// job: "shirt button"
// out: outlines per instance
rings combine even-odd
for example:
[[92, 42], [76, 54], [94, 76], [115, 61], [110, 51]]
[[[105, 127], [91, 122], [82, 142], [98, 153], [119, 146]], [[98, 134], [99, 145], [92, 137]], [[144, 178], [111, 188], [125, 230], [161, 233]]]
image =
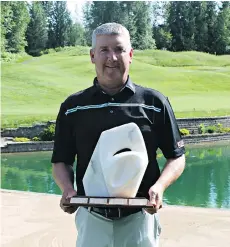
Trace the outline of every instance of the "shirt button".
[[110, 110], [111, 115], [113, 112], [113, 110]]
[[114, 101], [114, 98], [111, 98], [112, 101]]

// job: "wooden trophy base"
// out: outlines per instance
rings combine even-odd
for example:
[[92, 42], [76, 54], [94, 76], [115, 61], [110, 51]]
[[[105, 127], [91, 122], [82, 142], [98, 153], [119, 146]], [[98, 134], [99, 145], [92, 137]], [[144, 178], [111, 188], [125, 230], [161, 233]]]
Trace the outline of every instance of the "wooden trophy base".
[[134, 198], [114, 197], [98, 197], [90, 196], [92, 197], [86, 196], [76, 196], [71, 198], [69, 203], [64, 205], [68, 206], [72, 205], [90, 207], [106, 207], [135, 208], [153, 208], [153, 206], [149, 204], [149, 200], [145, 198]]

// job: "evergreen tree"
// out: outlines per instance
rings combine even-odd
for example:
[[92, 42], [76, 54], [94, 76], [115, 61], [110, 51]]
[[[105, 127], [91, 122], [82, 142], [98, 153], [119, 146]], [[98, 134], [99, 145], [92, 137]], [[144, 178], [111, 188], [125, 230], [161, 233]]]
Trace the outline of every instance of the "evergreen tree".
[[55, 36], [54, 25], [54, 2], [52, 1], [41, 1], [41, 3], [45, 12], [46, 16], [46, 20], [48, 28], [48, 40], [46, 46], [46, 48], [55, 48], [56, 46]]
[[91, 35], [94, 29], [100, 25], [104, 23], [110, 22], [114, 22], [119, 23], [123, 25], [129, 30], [132, 44], [134, 48], [142, 49], [153, 48], [155, 45], [154, 41], [152, 37], [152, 32], [150, 20], [149, 9], [149, 4], [144, 2], [115, 1], [101, 2], [96, 1], [91, 4], [86, 5], [84, 12], [84, 17], [87, 36], [88, 44], [91, 44]]
[[47, 48], [51, 48], [62, 47], [70, 45], [70, 33], [72, 29], [73, 22], [71, 18], [70, 14], [67, 8], [67, 4], [66, 1], [42, 1], [42, 4], [45, 11], [47, 17], [48, 27], [48, 37]]
[[154, 26], [153, 29], [153, 37], [156, 43], [157, 50], [158, 49], [164, 49], [169, 50], [171, 49], [172, 37], [171, 33], [168, 30], [167, 25], [161, 24], [163, 25]]
[[91, 35], [92, 37], [91, 22], [92, 24], [91, 8], [91, 4], [90, 2], [86, 2], [84, 6], [83, 7], [83, 23], [85, 32], [84, 35], [84, 39], [86, 40], [86, 44], [89, 46], [91, 46], [92, 40]]
[[55, 38], [54, 43], [54, 47], [63, 47], [66, 45], [68, 45], [68, 36], [70, 31], [70, 27], [72, 24], [72, 22], [69, 11], [67, 10], [67, 6], [66, 2], [62, 1], [57, 1], [54, 3], [53, 14], [53, 25], [52, 30]]
[[41, 51], [45, 49], [48, 38], [48, 34], [46, 16], [45, 12], [41, 3], [34, 1], [36, 2], [32, 2], [32, 5], [30, 11], [30, 21], [27, 30], [26, 34], [28, 46], [27, 45], [26, 51], [30, 54], [36, 56], [41, 54]]
[[194, 50], [195, 48], [195, 39], [194, 41], [195, 33], [195, 23], [194, 10], [192, 6], [191, 7], [191, 2], [180, 2], [174, 1], [176, 2], [170, 2], [169, 9], [168, 23], [172, 37], [172, 50], [177, 51], [190, 50]]
[[229, 2], [222, 2], [222, 5], [218, 14], [217, 20], [215, 24], [215, 53], [218, 55], [225, 54], [230, 51], [230, 6]]
[[172, 35], [172, 50], [176, 51], [180, 51], [184, 50], [183, 39], [183, 22], [181, 21], [182, 19], [183, 15], [181, 12], [182, 7], [183, 3], [179, 2], [170, 2], [169, 9], [169, 13], [168, 20], [167, 20], [171, 35]]
[[207, 23], [207, 52], [212, 53], [214, 54], [216, 50], [216, 37], [216, 30], [215, 28], [216, 24], [215, 24], [217, 20], [217, 6], [216, 2], [208, 1], [207, 3], [206, 14], [206, 18], [205, 22]]
[[208, 28], [206, 20], [207, 2], [201, 1], [195, 1], [191, 3], [191, 4], [194, 9], [195, 19], [195, 33], [194, 38], [196, 46], [196, 50], [199, 51], [207, 52], [209, 50], [207, 42], [208, 42]]

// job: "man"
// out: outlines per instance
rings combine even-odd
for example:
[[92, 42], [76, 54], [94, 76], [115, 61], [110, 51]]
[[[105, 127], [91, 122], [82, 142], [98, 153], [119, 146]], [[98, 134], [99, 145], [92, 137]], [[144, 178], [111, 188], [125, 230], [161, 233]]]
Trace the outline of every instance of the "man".
[[[76, 207], [71, 206], [67, 207], [62, 205], [76, 195], [85, 195], [82, 180], [94, 149], [101, 133], [106, 130], [131, 122], [136, 123], [142, 132], [148, 154], [149, 163], [136, 197], [147, 197], [153, 206], [151, 214], [144, 210], [134, 209], [122, 209], [112, 208], [108, 209], [92, 208], [90, 210], [80, 207], [76, 215], [76, 224], [78, 232], [77, 247], [120, 247], [125, 246], [135, 247], [140, 246], [144, 247], [157, 246], [160, 233], [160, 227], [156, 213], [161, 206], [164, 190], [181, 175], [185, 166], [184, 148], [172, 108], [166, 97], [157, 91], [134, 84], [129, 77], [129, 69], [133, 56], [133, 51], [128, 30], [120, 24], [108, 23], [100, 26], [94, 30], [92, 37], [92, 48], [90, 52], [91, 61], [95, 66], [97, 76], [94, 80], [93, 86], [70, 96], [62, 103], [57, 119], [54, 148], [52, 158], [54, 178], [63, 193], [60, 203], [61, 208], [68, 213], [76, 212]], [[159, 147], [167, 160], [161, 175], [156, 159], [156, 151]], [[77, 192], [74, 188], [74, 172], [72, 168], [76, 154], [77, 158], [76, 176]], [[117, 103], [112, 108], [109, 102]]]

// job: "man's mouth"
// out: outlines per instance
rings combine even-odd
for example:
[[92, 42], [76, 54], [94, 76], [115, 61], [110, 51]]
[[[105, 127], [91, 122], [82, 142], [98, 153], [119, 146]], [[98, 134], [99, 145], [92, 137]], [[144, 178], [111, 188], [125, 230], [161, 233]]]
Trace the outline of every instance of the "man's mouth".
[[105, 67], [110, 68], [114, 69], [112, 68], [117, 68], [117, 66], [105, 66]]

